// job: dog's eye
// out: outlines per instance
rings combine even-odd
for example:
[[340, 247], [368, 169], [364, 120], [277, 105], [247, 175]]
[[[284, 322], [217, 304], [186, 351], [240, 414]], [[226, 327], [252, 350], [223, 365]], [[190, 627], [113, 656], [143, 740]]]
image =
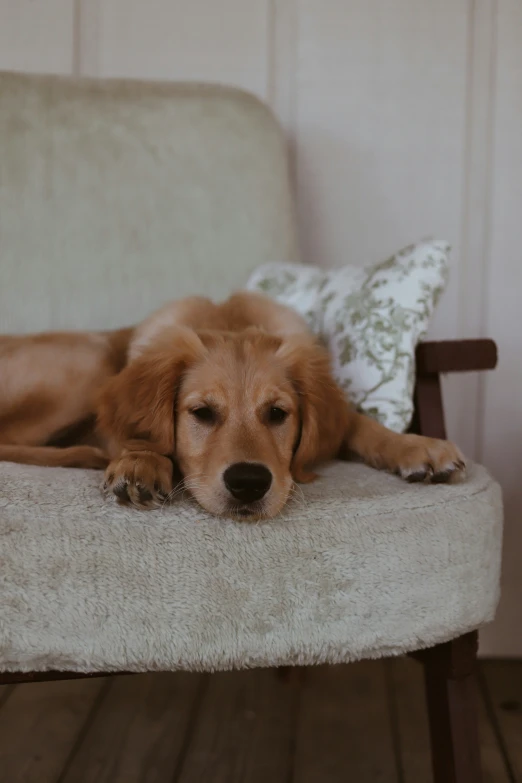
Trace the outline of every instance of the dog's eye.
[[202, 406], [191, 411], [193, 416], [201, 422], [206, 423], [211, 423], [215, 421], [215, 413], [210, 407], [206, 406]]
[[268, 416], [270, 423], [276, 424], [283, 422], [287, 418], [288, 414], [286, 411], [276, 406], [271, 406], [269, 410], [269, 414]]

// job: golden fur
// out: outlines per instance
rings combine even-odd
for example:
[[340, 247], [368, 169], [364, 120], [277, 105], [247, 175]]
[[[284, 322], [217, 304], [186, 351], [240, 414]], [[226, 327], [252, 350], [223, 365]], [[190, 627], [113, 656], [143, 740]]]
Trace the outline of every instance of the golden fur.
[[0, 338], [0, 460], [51, 466], [106, 468], [105, 487], [121, 501], [146, 509], [161, 505], [174, 493], [176, 464], [184, 478], [184, 485], [207, 511], [242, 518], [272, 517], [280, 511], [291, 494], [294, 483], [313, 480], [313, 467], [327, 460], [354, 454], [376, 467], [396, 472], [409, 480], [445, 481], [464, 472], [464, 457], [452, 443], [411, 435], [398, 435], [351, 409], [332, 376], [328, 356], [296, 313], [258, 294], [238, 293], [221, 305], [196, 297], [168, 304], [136, 328], [102, 333], [62, 333]]

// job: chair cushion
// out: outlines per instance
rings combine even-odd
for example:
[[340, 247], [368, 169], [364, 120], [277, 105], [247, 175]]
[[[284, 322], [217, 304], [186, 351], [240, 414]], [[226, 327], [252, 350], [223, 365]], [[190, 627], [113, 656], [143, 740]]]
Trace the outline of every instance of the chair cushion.
[[127, 80], [94, 80], [0, 72], [0, 190], [1, 240], [0, 333], [66, 329], [118, 328], [140, 320], [168, 300], [194, 294], [223, 298], [234, 288], [242, 287], [255, 266], [276, 259], [297, 261], [296, 227], [287, 167], [286, 139], [270, 111], [258, 99], [235, 88], [189, 83], [155, 83]]
[[401, 653], [444, 641], [491, 621], [498, 601], [502, 520], [501, 491], [482, 466], [471, 466], [468, 480], [458, 485], [411, 485], [357, 463], [331, 463], [279, 519], [258, 524], [240, 523], [212, 517], [189, 499], [149, 513], [116, 506], [101, 496], [99, 472], [1, 465], [0, 514], [0, 670], [212, 670], [239, 667], [336, 662]]

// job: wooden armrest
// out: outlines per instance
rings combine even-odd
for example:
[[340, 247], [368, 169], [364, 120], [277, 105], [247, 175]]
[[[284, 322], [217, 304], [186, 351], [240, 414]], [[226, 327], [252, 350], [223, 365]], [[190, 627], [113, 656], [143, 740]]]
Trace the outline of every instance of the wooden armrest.
[[439, 373], [476, 371], [494, 369], [497, 363], [497, 347], [494, 341], [490, 339], [470, 339], [468, 340], [455, 340], [424, 342], [419, 344], [416, 351], [416, 368], [418, 377]]

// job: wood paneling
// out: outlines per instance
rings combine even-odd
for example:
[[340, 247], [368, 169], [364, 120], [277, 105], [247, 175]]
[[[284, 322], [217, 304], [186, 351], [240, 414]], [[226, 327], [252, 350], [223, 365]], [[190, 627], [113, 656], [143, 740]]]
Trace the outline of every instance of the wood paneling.
[[400, 658], [387, 663], [391, 671], [391, 686], [390, 690], [392, 714], [400, 739], [400, 761], [402, 772], [401, 783], [433, 783], [430, 756], [430, 738], [424, 685], [423, 666], [414, 660], [406, 658]]
[[[386, 256], [416, 238], [436, 234], [458, 244], [462, 213], [462, 159], [466, 112], [467, 3], [463, 0], [421, 4], [407, 0], [391, 3], [381, 0], [369, 4], [364, 0], [346, 2], [301, 0], [299, 9], [298, 96], [298, 144], [299, 198], [308, 259], [330, 266], [346, 263], [365, 264]], [[446, 330], [453, 330], [455, 314], [444, 318]]]
[[[140, 78], [185, 79], [231, 83], [248, 89], [263, 97], [267, 95], [268, 59], [269, 3], [265, 0], [222, 0], [218, 2], [206, 0], [150, 0], [146, 3], [126, 0], [98, 0], [97, 74], [101, 76], [128, 76]], [[83, 7], [90, 20], [94, 13], [86, 7], [92, 0], [83, 0]]]
[[46, 0], [40, 3], [33, 0], [0, 0], [0, 69], [33, 72], [68, 73], [72, 71], [74, 55], [75, 0]]
[[[520, 662], [490, 661], [484, 663], [482, 683], [490, 719], [497, 737], [501, 738], [502, 747], [511, 775], [509, 779], [520, 783], [522, 779], [522, 674]], [[491, 754], [491, 741], [487, 746]]]
[[492, 173], [491, 218], [487, 296], [485, 300], [486, 329], [499, 343], [499, 368], [484, 380], [483, 405], [479, 411], [478, 420], [482, 425], [480, 457], [503, 484], [506, 517], [503, 571], [503, 593], [496, 623], [484, 631], [482, 647], [485, 652], [509, 655], [522, 655], [522, 570], [520, 565], [522, 549], [522, 483], [519, 475], [522, 462], [522, 250], [519, 236], [522, 202], [522, 6], [518, 0], [502, 0], [498, 5], [496, 91], [493, 135], [494, 145]]
[[209, 686], [201, 705], [200, 713], [177, 780], [181, 783], [259, 783], [287, 783], [292, 767], [292, 739], [294, 734], [298, 691], [291, 682], [283, 683], [275, 670], [261, 669], [252, 671], [218, 673], [210, 677]]
[[[466, 110], [466, 125], [462, 164], [463, 172], [463, 199], [460, 250], [454, 261], [458, 268], [458, 293], [455, 289], [456, 325], [458, 337], [486, 337], [486, 311], [488, 266], [490, 262], [489, 248], [493, 146], [492, 137], [494, 113], [496, 53], [496, 0], [474, 0], [469, 5], [468, 28]], [[472, 457], [477, 457], [482, 423], [479, 416], [482, 376], [471, 374], [465, 377], [447, 378], [446, 391], [449, 403], [448, 424], [453, 437], [458, 440], [464, 451]]]
[[[393, 700], [392, 709], [397, 725], [402, 776], [401, 783], [432, 783], [433, 779], [429, 754], [430, 744], [424, 687], [423, 666], [410, 658], [399, 658], [385, 664], [391, 668], [392, 676], [391, 696]], [[478, 702], [478, 722], [484, 783], [512, 783], [503, 756], [501, 745], [483, 697]], [[517, 664], [513, 672], [515, 676], [521, 673], [521, 665]], [[501, 663], [500, 670], [509, 669], [509, 664]], [[513, 749], [516, 753], [519, 743], [515, 743]]]
[[[481, 162], [489, 136], [475, 120], [482, 120], [488, 94], [481, 77], [488, 64], [489, 19], [464, 0], [425, 4], [404, 0], [391, 4], [384, 0], [369, 4], [363, 0], [342, 3], [332, 0], [319, 4], [311, 0], [300, 0], [296, 107], [297, 187], [305, 253], [307, 260], [329, 266], [347, 263], [366, 264], [384, 258], [414, 240], [435, 235], [449, 240], [454, 248], [450, 284], [435, 316], [430, 332], [433, 337], [477, 336], [474, 317], [464, 314], [469, 304], [474, 316], [476, 295], [470, 300], [462, 290], [472, 279], [474, 292], [481, 292], [483, 257], [473, 257], [484, 220], [483, 212], [473, 208], [484, 198]], [[449, 434], [473, 458], [476, 450], [477, 377], [467, 378], [450, 378], [444, 385]]]
[[363, 662], [352, 665], [314, 667], [307, 671], [302, 694], [296, 744], [295, 764], [293, 782], [301, 783], [337, 783], [344, 780], [363, 781], [377, 780], [383, 783], [399, 783], [386, 687], [384, 665], [375, 666], [373, 662]]
[[[8, 699], [2, 703], [0, 690], [0, 781], [9, 783], [84, 783], [88, 781], [176, 783], [340, 783], [348, 780], [357, 783], [432, 783], [422, 666], [412, 660], [398, 659], [294, 671], [285, 680], [272, 670], [203, 675], [181, 673], [140, 675], [115, 678], [110, 686], [96, 679], [77, 682], [54, 682], [13, 686]], [[484, 783], [522, 783], [522, 663], [518, 662], [484, 662], [479, 717]]]
[[182, 673], [174, 674], [151, 674], [114, 678], [111, 689], [83, 736], [81, 745], [60, 778], [60, 783], [132, 783], [173, 780], [190, 726], [192, 716], [199, 705], [199, 694], [206, 681], [205, 675]]
[[74, 749], [89, 716], [109, 684], [105, 679], [91, 680], [71, 680], [53, 683], [50, 687], [46, 682], [14, 687], [6, 700], [0, 703], [0, 783], [14, 783], [19, 780], [28, 783], [50, 783], [57, 780]]

